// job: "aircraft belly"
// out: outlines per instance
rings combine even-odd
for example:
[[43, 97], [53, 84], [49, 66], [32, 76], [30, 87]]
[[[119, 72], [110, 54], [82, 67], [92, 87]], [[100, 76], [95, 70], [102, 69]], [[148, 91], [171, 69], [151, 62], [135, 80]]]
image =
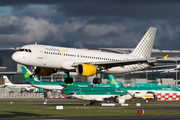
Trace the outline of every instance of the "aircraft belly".
[[63, 89], [63, 87], [59, 86], [51, 86], [39, 85], [32, 85], [39, 88], [41, 88], [50, 90]]

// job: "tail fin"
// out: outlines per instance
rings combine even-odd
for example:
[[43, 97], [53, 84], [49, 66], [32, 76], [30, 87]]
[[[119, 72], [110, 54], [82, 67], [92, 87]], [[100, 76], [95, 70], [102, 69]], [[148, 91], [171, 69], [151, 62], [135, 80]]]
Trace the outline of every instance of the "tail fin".
[[117, 81], [114, 76], [109, 74], [108, 76], [110, 83], [111, 87], [118, 88], [122, 86], [117, 82]]
[[35, 76], [34, 78], [30, 78], [31, 73], [32, 74], [25, 66], [21, 66], [22, 71], [25, 79], [25, 81], [30, 82], [42, 82]]
[[139, 43], [134, 50], [130, 55], [136, 56], [142, 58], [146, 58], [151, 57], [151, 54], [154, 41], [157, 28], [153, 27], [150, 27]]
[[12, 85], [12, 81], [11, 83], [8, 78], [6, 77], [8, 76], [3, 76], [4, 82], [5, 80], [5, 85]]

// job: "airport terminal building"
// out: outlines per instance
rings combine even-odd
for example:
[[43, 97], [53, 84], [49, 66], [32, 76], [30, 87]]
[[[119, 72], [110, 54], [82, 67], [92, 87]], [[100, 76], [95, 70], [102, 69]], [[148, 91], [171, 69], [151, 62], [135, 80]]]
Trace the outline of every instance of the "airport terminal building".
[[[178, 65], [177, 59], [175, 58], [180, 57], [180, 50], [164, 50], [154, 49], [153, 48], [151, 57], [160, 57], [168, 55], [169, 57], [173, 57], [174, 61], [175, 62], [167, 63], [159, 64], [159, 65], [142, 71], [138, 71], [131, 73], [123, 74], [119, 74], [115, 75], [117, 80], [120, 82], [133, 83], [133, 82], [137, 83], [142, 82], [140, 83], [153, 82], [159, 82], [159, 83], [168, 85], [169, 84], [174, 85], [176, 81], [180, 81], [180, 76], [179, 69], [176, 70], [176, 65]], [[24, 79], [21, 69], [20, 65], [13, 61], [11, 57], [14, 52], [19, 48], [1, 48], [0, 51], [0, 74], [1, 82], [0, 84], [3, 84], [2, 75], [7, 75], [10, 80], [14, 83], [23, 83]], [[95, 50], [99, 50], [105, 52], [112, 52], [122, 54], [128, 54], [130, 53], [135, 49], [131, 48], [99, 48]], [[64, 81], [64, 72], [59, 71], [59, 72], [47, 77], [39, 77], [40, 80], [45, 81]], [[85, 77], [77, 76], [76, 74], [72, 74], [73, 77], [75, 81], [93, 81], [91, 80], [95, 77]], [[101, 78], [103, 78], [103, 82], [108, 82], [107, 77], [107, 75], [101, 75]]]

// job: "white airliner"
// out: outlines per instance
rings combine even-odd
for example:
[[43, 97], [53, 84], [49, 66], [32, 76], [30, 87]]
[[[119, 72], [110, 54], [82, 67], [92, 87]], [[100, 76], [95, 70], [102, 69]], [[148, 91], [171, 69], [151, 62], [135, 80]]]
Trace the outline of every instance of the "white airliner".
[[4, 88], [5, 87], [12, 89], [16, 88], [17, 89], [22, 89], [22, 88], [28, 91], [32, 90], [31, 89], [36, 92], [38, 91], [38, 89], [34, 87], [30, 86], [32, 85], [26, 84], [14, 84], [8, 80], [10, 79], [7, 78], [7, 76], [3, 76], [3, 78], [5, 82]]
[[[92, 102], [89, 104], [94, 104], [96, 100], [97, 101], [101, 102], [105, 101], [105, 98], [112, 97], [112, 98], [115, 96], [111, 95], [78, 95], [74, 94], [76, 95], [69, 95], [72, 97], [82, 100], [87, 100]], [[126, 94], [128, 95], [118, 96], [118, 99], [115, 99], [119, 101], [114, 101], [121, 104], [122, 99], [123, 100], [123, 104], [126, 100], [128, 100], [132, 99], [132, 95], [130, 94]], [[107, 102], [109, 102], [108, 100]]]
[[[57, 71], [57, 70], [61, 70], [65, 71], [68, 75], [69, 76], [69, 72], [76, 72], [79, 74], [77, 75], [86, 76], [91, 76], [96, 75], [100, 73], [113, 74], [119, 74], [131, 72], [148, 68], [149, 67], [155, 62], [155, 58], [150, 58], [153, 45], [157, 28], [151, 27], [150, 27], [132, 53], [128, 54], [122, 54], [110, 53], [98, 51], [71, 48], [42, 45], [34, 44], [22, 46], [19, 50], [12, 55], [12, 59], [18, 63], [25, 65], [32, 66], [34, 73], [32, 74], [37, 74], [41, 76], [45, 76], [50, 75]], [[72, 78], [69, 77], [64, 80], [66, 83], [70, 83], [74, 82]], [[101, 83], [101, 79], [96, 77], [93, 81], [96, 85], [96, 83]], [[33, 77], [34, 75], [30, 76]]]

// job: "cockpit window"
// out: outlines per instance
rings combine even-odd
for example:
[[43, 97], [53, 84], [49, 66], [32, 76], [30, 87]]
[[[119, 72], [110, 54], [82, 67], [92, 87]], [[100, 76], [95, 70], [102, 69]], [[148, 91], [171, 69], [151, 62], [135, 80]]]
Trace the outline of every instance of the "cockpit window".
[[21, 51], [19, 52], [23, 51], [28, 52], [33, 52], [29, 49], [20, 49], [17, 51]]
[[24, 49], [19, 49], [19, 51], [24, 51]]

